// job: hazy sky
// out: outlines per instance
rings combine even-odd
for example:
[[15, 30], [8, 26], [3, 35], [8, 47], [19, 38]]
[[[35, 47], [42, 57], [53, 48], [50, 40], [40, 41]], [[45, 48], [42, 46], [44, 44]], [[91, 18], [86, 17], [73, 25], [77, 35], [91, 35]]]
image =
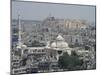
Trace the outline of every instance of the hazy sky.
[[90, 22], [95, 22], [95, 6], [91, 6], [75, 5], [71, 5], [65, 4], [67, 5], [63, 4], [57, 4], [43, 3], [27, 2], [14, 2], [16, 1], [12, 2], [12, 18], [18, 18], [18, 13], [19, 13], [22, 19], [37, 20], [42, 20], [51, 15], [52, 16], [59, 18], [64, 18], [68, 19], [66, 18], [75, 19], [81, 19], [88, 20]]

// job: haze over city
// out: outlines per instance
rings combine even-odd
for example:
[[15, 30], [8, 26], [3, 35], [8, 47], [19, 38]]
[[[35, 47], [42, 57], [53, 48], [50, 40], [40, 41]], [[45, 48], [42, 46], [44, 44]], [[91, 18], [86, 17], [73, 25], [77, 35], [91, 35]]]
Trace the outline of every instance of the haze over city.
[[49, 16], [53, 16], [57, 18], [66, 19], [78, 19], [87, 20], [89, 22], [95, 22], [95, 6], [88, 6], [90, 5], [86, 6], [82, 5], [77, 5], [63, 4], [59, 4], [45, 3], [29, 2], [22, 2], [24, 1], [20, 2], [16, 1], [17, 2], [12, 2], [12, 7], [13, 5], [12, 10], [12, 17], [13, 19], [17, 19], [18, 18], [18, 14], [20, 14], [21, 18], [21, 19], [34, 20], [42, 20]]

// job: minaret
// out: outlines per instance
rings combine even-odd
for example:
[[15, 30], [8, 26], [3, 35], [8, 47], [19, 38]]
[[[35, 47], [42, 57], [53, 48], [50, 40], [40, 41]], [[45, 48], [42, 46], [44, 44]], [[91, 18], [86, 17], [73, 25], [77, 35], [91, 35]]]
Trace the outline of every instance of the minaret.
[[20, 15], [18, 15], [18, 27], [19, 31], [18, 38], [18, 44], [21, 48], [22, 43], [21, 40], [21, 24], [20, 19]]

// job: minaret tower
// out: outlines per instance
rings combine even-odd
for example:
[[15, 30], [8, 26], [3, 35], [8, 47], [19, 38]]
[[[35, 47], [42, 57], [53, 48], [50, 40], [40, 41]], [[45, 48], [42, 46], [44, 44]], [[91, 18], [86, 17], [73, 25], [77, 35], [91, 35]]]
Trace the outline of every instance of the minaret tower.
[[22, 44], [21, 35], [21, 24], [20, 19], [20, 15], [18, 15], [18, 27], [19, 31], [18, 36], [18, 44], [20, 48]]

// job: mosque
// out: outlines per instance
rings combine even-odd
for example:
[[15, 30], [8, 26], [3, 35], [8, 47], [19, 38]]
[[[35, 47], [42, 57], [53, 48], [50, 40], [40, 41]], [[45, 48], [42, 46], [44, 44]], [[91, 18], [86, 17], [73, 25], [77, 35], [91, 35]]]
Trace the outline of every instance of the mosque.
[[19, 24], [18, 22], [19, 26], [19, 31], [18, 40], [18, 44], [16, 48], [17, 50], [21, 50], [21, 55], [24, 55], [26, 51], [26, 49], [27, 51], [28, 49], [27, 54], [31, 54], [35, 55], [33, 54], [37, 55], [35, 54], [39, 55], [39, 53], [41, 57], [41, 55], [45, 55], [49, 56], [47, 55], [51, 56], [49, 55], [54, 56], [58, 61], [59, 56], [63, 55], [63, 53], [67, 52], [70, 56], [71, 54], [72, 49], [70, 48], [69, 48], [68, 44], [65, 40], [61, 35], [62, 34], [58, 34], [54, 41], [50, 42], [52, 41], [47, 41], [47, 42], [46, 46], [40, 47], [28, 47], [27, 45], [23, 44], [21, 35], [22, 35], [21, 29], [20, 18], [19, 20]]
[[[62, 54], [66, 52], [70, 55], [71, 55], [71, 51], [74, 50], [68, 46], [68, 44], [63, 37], [59, 34], [53, 42], [49, 41], [48, 43], [47, 41], [47, 45], [43, 47], [27, 47], [26, 45], [22, 44], [21, 45], [16, 47], [18, 49], [23, 51], [21, 51], [21, 54], [24, 55], [26, 50], [28, 50], [28, 54], [34, 55], [33, 56], [37, 54], [37, 55], [44, 56], [42, 55], [47, 55], [46, 58], [48, 56], [53, 58], [53, 57], [57, 59], [58, 61], [59, 57], [59, 56], [64, 55]], [[20, 48], [21, 48], [22, 49], [20, 49]]]

